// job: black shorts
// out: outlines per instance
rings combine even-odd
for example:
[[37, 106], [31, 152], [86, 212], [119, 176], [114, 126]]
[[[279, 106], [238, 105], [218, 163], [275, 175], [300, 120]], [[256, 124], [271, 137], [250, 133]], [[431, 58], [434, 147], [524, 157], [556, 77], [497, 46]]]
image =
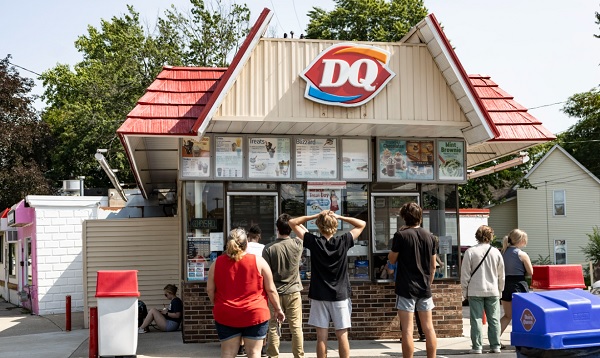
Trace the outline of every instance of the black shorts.
[[501, 301], [512, 302], [512, 293], [524, 293], [529, 292], [528, 284], [524, 277], [525, 276], [506, 276], [505, 281], [505, 287], [502, 293]]

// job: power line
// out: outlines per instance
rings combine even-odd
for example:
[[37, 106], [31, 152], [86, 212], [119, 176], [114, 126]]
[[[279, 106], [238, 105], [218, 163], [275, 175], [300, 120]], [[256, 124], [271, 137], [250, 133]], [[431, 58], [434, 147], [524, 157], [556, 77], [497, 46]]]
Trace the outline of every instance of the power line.
[[7, 61], [8, 63], [9, 64], [15, 67], [22, 69], [26, 71], [34, 74], [38, 76], [40, 76], [42, 75], [38, 73], [21, 66], [18, 65], [10, 62], [11, 61]]
[[549, 104], [542, 105], [534, 107], [528, 108], [528, 110], [531, 110], [545, 107], [552, 106], [565, 103], [568, 101], [560, 101], [562, 102], [557, 102]]
[[295, 5], [295, 0], [292, 0], [293, 7], [295, 15], [296, 18], [299, 26], [299, 29], [302, 33], [302, 26], [301, 26], [297, 11]]
[[275, 8], [274, 4], [272, 0], [269, 1], [271, 2], [273, 9], [273, 11], [275, 15], [276, 20], [279, 26], [284, 33], [285, 31], [285, 30], [282, 26], [280, 22], [276, 11]]

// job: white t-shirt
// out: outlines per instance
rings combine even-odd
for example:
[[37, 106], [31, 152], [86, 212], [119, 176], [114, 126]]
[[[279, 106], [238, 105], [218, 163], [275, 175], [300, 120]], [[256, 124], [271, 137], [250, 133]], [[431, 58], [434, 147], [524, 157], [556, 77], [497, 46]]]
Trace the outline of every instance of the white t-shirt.
[[253, 254], [259, 257], [262, 257], [262, 252], [265, 245], [255, 242], [248, 242], [247, 248], [246, 252], [252, 254]]

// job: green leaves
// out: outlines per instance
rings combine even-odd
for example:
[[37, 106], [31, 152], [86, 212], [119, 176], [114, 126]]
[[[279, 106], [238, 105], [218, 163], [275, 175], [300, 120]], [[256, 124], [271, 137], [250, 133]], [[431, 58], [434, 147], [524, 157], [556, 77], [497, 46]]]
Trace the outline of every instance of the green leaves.
[[421, 0], [334, 0], [336, 4], [335, 8], [329, 12], [317, 7], [313, 8], [308, 14], [310, 21], [307, 28], [307, 38], [355, 41], [368, 41], [395, 42], [400, 40], [409, 30], [426, 16], [428, 12]]

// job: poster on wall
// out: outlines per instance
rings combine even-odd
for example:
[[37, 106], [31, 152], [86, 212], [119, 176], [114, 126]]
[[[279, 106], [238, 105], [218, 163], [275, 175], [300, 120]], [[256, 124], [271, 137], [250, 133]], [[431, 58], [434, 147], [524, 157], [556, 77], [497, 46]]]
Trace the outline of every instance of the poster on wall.
[[[309, 216], [317, 214], [324, 210], [330, 210], [341, 216], [341, 207], [342, 189], [346, 188], [346, 182], [307, 182], [306, 199], [306, 215]], [[314, 220], [309, 220], [306, 224], [307, 229], [312, 230], [319, 230]], [[338, 230], [341, 229], [341, 220], [338, 220]]]
[[465, 181], [464, 142], [460, 141], [440, 141], [438, 143], [438, 179], [440, 180]]
[[210, 169], [210, 137], [203, 137], [198, 140], [194, 139], [183, 139], [181, 146], [181, 174], [183, 178], [188, 178], [192, 177], [205, 178], [210, 177], [211, 174]]
[[187, 237], [187, 272], [188, 280], [206, 280], [205, 270], [207, 261], [210, 260], [210, 237]]
[[342, 141], [342, 179], [356, 179], [369, 180], [371, 176], [369, 168], [369, 146], [370, 140], [366, 138], [360, 139], [348, 139], [344, 138]]
[[407, 179], [412, 180], [434, 180], [434, 141], [406, 141], [407, 172]]
[[248, 140], [248, 164], [249, 178], [289, 179], [291, 176], [290, 168], [291, 146], [291, 138], [261, 137], [250, 137]]
[[337, 179], [337, 139], [333, 138], [295, 138], [296, 161], [295, 172], [298, 179]]
[[216, 178], [243, 178], [243, 157], [242, 153], [243, 137], [237, 137], [215, 136], [215, 158]]
[[406, 140], [390, 139], [383, 139], [379, 141], [378, 154], [379, 158], [378, 163], [378, 178], [384, 180], [388, 179], [392, 180], [397, 179], [403, 180], [407, 179], [407, 173], [406, 144]]

